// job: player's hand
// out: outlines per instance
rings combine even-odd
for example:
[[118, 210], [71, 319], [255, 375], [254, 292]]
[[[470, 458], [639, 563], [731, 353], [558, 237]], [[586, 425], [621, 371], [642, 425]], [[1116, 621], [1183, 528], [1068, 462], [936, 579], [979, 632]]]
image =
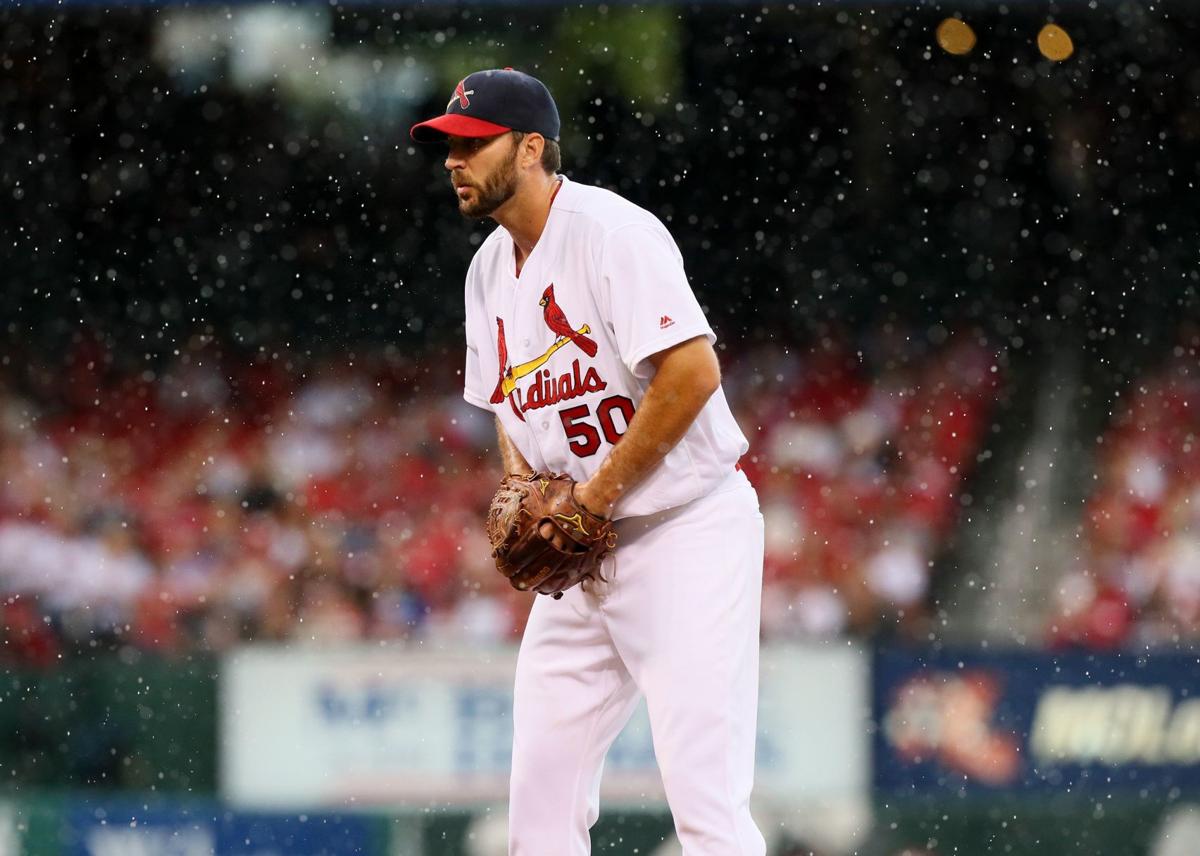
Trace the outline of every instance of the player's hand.
[[539, 528], [539, 534], [545, 539], [553, 544], [557, 549], [564, 550], [567, 546], [567, 540], [551, 523], [543, 523]]
[[[574, 489], [574, 497], [577, 503], [590, 513], [608, 519], [611, 515], [613, 504], [602, 500], [596, 495], [594, 489], [589, 489], [590, 482], [577, 484]], [[540, 534], [560, 549], [565, 549], [568, 541], [554, 527], [547, 523], [542, 525], [539, 530]]]
[[[593, 493], [586, 490], [587, 483], [575, 485], [574, 493], [575, 501], [590, 513], [609, 519], [613, 504], [603, 502], [593, 497]], [[560, 549], [565, 549], [568, 541], [551, 525], [547, 523], [541, 526], [539, 531], [542, 536], [553, 543]]]

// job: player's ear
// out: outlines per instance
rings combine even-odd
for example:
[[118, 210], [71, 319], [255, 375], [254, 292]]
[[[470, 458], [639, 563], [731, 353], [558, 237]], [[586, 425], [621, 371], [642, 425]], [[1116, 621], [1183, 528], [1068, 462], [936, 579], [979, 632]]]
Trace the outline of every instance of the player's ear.
[[529, 168], [541, 164], [542, 156], [545, 145], [545, 139], [541, 134], [534, 132], [529, 132], [521, 142], [521, 151], [520, 158], [522, 168]]

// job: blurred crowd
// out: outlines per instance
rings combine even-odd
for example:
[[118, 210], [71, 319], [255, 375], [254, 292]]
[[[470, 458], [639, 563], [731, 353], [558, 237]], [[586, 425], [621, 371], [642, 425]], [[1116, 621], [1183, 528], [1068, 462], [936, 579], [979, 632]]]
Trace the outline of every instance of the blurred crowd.
[[[512, 591], [491, 565], [480, 521], [499, 476], [491, 417], [461, 400], [458, 351], [437, 349], [416, 355], [385, 347], [323, 359], [266, 348], [234, 355], [210, 339], [195, 337], [168, 364], [136, 370], [89, 337], [49, 365], [25, 354], [4, 356], [0, 385], [0, 608], [5, 652], [19, 662], [48, 663], [82, 649], [117, 644], [166, 653], [226, 649], [247, 639], [318, 645], [366, 639], [452, 644], [514, 642], [522, 628], [530, 597]], [[752, 447], [741, 463], [758, 490], [768, 528], [762, 630], [770, 639], [895, 636], [918, 639], [928, 631], [932, 576], [972, 498], [964, 485], [977, 463], [988, 458], [992, 408], [1005, 377], [1006, 358], [979, 333], [884, 325], [862, 337], [831, 334], [800, 348], [761, 344], [725, 357], [725, 390]], [[1095, 648], [1176, 642], [1200, 637], [1200, 386], [1194, 362], [1200, 335], [1189, 327], [1166, 360], [1129, 384], [1093, 455], [1094, 475], [1079, 532], [1077, 558], [1057, 582], [1049, 641]]]
[[[165, 653], [225, 649], [246, 639], [321, 645], [368, 639], [450, 644], [511, 641], [518, 638], [531, 598], [511, 590], [492, 566], [480, 521], [499, 477], [492, 418], [461, 400], [458, 351], [407, 355], [385, 348], [323, 360], [264, 350], [233, 358], [199, 336], [159, 370], [121, 368], [96, 340], [84, 340], [54, 368], [9, 356], [0, 389], [0, 590], [6, 651], [23, 662], [48, 663], [82, 648], [117, 644]], [[804, 350], [765, 346], [727, 360], [726, 390], [752, 445], [743, 465], [759, 490], [768, 527], [764, 633], [771, 638], [920, 630], [934, 561], [965, 502], [960, 484], [978, 456], [999, 371], [996, 352], [974, 333], [914, 335], [886, 325], [859, 345], [828, 336]]]
[[1081, 645], [1092, 648], [1188, 642], [1200, 638], [1200, 373], [1196, 370], [1200, 333], [1190, 325], [1163, 364], [1134, 379], [1096, 449], [1094, 481], [1082, 526], [1077, 564], [1062, 578], [1057, 589], [1058, 611], [1051, 626], [1051, 640], [1060, 645]]
[[729, 377], [740, 422], [753, 436], [749, 469], [760, 494], [767, 531], [763, 626], [770, 637], [820, 637], [893, 633], [913, 638], [925, 632], [932, 570], [970, 496], [962, 491], [963, 478], [986, 453], [982, 443], [1001, 376], [999, 356], [985, 341], [964, 335], [951, 338], [936, 334], [941, 346], [914, 358], [911, 341], [898, 329], [885, 326], [853, 353], [844, 342], [828, 341], [808, 355], [768, 348], [739, 361]]

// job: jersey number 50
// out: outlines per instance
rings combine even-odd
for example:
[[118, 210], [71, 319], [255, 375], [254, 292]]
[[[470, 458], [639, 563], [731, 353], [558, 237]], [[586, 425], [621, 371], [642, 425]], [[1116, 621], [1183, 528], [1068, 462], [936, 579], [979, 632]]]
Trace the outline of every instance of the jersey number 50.
[[[600, 427], [600, 431], [588, 421], [582, 421], [591, 416], [589, 405], [580, 405], [563, 409], [558, 412], [566, 434], [569, 439], [569, 448], [578, 457], [588, 457], [596, 453], [601, 444], [601, 430], [605, 440], [610, 444], [616, 444], [626, 431], [634, 413], [634, 404], [629, 398], [617, 395], [603, 399], [596, 407], [596, 417]], [[614, 417], [614, 410], [621, 415], [622, 427], [618, 430]]]

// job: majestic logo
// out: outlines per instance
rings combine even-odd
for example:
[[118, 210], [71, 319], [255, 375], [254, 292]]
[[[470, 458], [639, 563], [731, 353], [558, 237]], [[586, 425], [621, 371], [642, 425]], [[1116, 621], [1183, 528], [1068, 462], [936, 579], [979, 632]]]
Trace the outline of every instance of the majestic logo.
[[667, 329], [675, 323], [669, 316], [663, 315], [660, 319], [659, 325], [661, 329]]
[[[587, 335], [592, 330], [586, 323], [574, 329], [555, 299], [554, 288], [552, 283], [545, 290], [538, 304], [543, 307], [543, 318], [548, 328], [557, 335], [554, 341], [540, 356], [514, 366], [509, 363], [503, 319], [497, 318], [497, 342], [500, 377], [490, 400], [495, 405], [507, 398], [516, 415], [523, 420], [523, 411], [545, 407], [591, 392], [600, 391], [608, 387], [593, 366], [583, 372], [578, 359], [573, 361], [571, 371], [555, 377], [544, 367], [553, 355], [569, 344], [574, 344], [588, 357], [594, 357], [598, 351], [597, 343]], [[518, 386], [518, 382], [532, 375], [535, 379], [522, 391]]]
[[459, 102], [460, 108], [464, 110], [470, 106], [469, 96], [476, 94], [474, 90], [465, 90], [465, 79], [457, 84], [453, 97], [448, 101], [446, 109], [448, 111], [456, 99]]

